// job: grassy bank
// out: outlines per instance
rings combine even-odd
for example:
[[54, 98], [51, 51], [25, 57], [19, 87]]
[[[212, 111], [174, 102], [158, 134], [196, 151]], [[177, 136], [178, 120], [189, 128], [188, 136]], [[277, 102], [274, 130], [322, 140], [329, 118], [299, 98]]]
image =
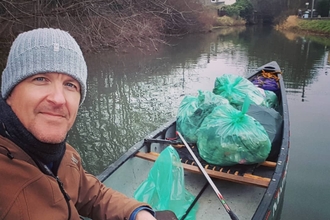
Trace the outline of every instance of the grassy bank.
[[276, 29], [280, 30], [291, 31], [297, 33], [305, 33], [319, 35], [330, 36], [330, 20], [325, 20], [317, 19], [313, 20], [305, 19], [301, 19], [296, 16], [289, 16], [284, 22], [276, 26]]
[[321, 34], [330, 35], [330, 20], [299, 20], [298, 22], [298, 26], [301, 30], [309, 32], [313, 32]]

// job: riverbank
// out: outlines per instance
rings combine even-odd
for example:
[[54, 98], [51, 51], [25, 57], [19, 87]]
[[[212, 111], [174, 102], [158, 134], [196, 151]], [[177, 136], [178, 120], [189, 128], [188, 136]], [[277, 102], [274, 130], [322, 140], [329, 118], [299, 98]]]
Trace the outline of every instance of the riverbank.
[[214, 22], [212, 28], [213, 29], [224, 28], [238, 26], [245, 26], [246, 24], [246, 20], [240, 17], [235, 18], [227, 16], [221, 16], [223, 17], [218, 17], [214, 18]]
[[294, 15], [292, 15], [287, 18], [284, 22], [280, 24], [275, 27], [277, 30], [293, 32], [295, 33], [313, 35], [330, 36], [330, 20], [314, 19], [313, 20], [307, 19], [301, 19]]

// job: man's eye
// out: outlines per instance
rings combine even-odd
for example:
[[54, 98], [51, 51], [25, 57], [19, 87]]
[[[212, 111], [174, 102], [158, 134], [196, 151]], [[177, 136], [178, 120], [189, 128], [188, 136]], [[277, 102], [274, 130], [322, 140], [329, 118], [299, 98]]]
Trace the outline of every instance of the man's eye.
[[66, 83], [67, 86], [73, 88], [77, 89], [78, 88], [75, 84], [71, 83]]
[[37, 77], [33, 79], [36, 81], [43, 81], [47, 80], [43, 77]]

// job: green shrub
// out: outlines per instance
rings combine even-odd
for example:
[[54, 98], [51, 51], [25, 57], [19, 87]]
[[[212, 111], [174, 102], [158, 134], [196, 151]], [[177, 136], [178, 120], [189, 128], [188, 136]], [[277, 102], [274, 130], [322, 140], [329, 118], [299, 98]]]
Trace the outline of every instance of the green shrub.
[[247, 19], [249, 18], [252, 13], [253, 15], [253, 7], [249, 0], [237, 0], [234, 4], [229, 6], [225, 6], [225, 10], [226, 10], [228, 16], [235, 17], [235, 16], [238, 17], [238, 16], [242, 18]]

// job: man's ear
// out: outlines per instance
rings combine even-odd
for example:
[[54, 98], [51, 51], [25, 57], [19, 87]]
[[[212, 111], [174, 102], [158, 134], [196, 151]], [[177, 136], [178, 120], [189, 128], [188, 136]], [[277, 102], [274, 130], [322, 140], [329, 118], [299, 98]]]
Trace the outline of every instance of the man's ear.
[[11, 106], [11, 93], [10, 93], [5, 101], [6, 101], [9, 106]]

